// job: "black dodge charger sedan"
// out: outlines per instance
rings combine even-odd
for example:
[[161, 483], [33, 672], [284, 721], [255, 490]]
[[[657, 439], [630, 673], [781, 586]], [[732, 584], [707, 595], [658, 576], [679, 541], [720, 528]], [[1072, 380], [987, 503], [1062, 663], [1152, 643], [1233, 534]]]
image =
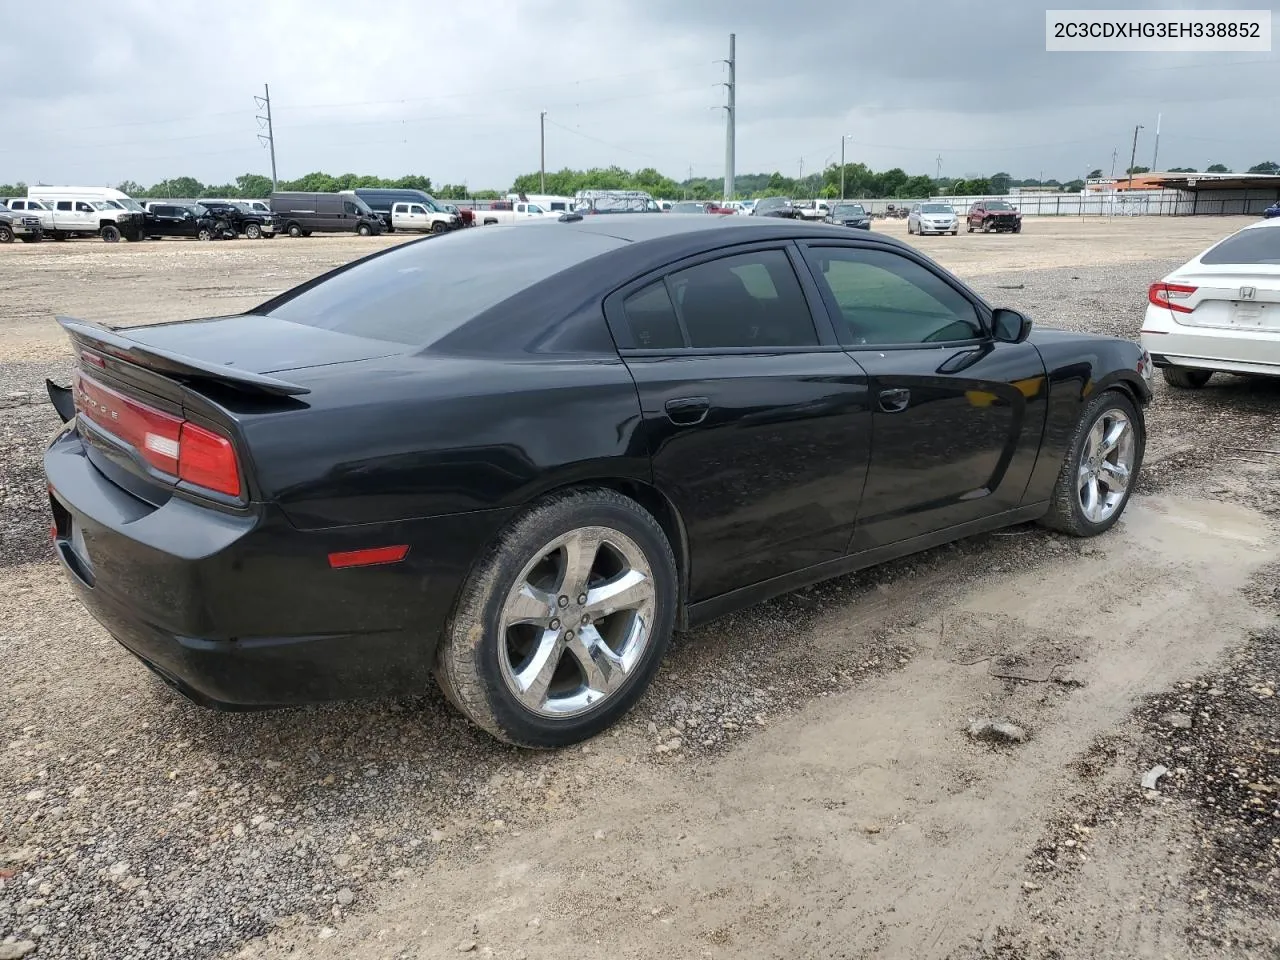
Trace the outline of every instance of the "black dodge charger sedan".
[[1033, 520], [1080, 537], [1104, 532], [1121, 516], [1142, 462], [1151, 362], [1137, 345], [1112, 338], [1036, 330], [1022, 314], [995, 308], [922, 254], [891, 238], [789, 220], [668, 215], [550, 220], [462, 233], [390, 248], [318, 277], [242, 315], [118, 329], [62, 318], [79, 362], [71, 387], [48, 386], [64, 425], [45, 453], [56, 551], [82, 602], [119, 641], [169, 683], [204, 705], [240, 709], [422, 691], [433, 674], [454, 704], [483, 728], [514, 744], [547, 747], [579, 741], [610, 725], [639, 698], [657, 669], [672, 631], [799, 586], [999, 527]]

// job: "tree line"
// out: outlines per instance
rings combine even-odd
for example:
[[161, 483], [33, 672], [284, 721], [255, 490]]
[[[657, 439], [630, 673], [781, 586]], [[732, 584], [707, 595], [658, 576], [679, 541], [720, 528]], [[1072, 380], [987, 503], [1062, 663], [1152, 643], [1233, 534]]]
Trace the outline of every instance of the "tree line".
[[[428, 176], [410, 175], [392, 179], [349, 173], [335, 176], [321, 172], [313, 172], [294, 180], [280, 180], [279, 191], [332, 192], [362, 188], [418, 189], [443, 199], [494, 198], [500, 196], [497, 190], [469, 191], [464, 185], [446, 184], [436, 187]], [[196, 199], [211, 198], [262, 199], [270, 196], [273, 190], [271, 178], [260, 174], [246, 173], [227, 183], [205, 184], [191, 176], [170, 178], [148, 186], [129, 180], [116, 184], [117, 188], [131, 197]], [[27, 190], [26, 183], [0, 184], [0, 196], [24, 196]]]
[[[1016, 179], [1003, 170], [987, 176], [956, 178], [910, 175], [899, 167], [877, 172], [862, 163], [846, 163], [843, 168], [834, 164], [802, 178], [788, 178], [779, 172], [736, 175], [735, 199], [749, 199], [771, 196], [789, 196], [797, 199], [846, 197], [852, 199], [881, 198], [919, 199], [926, 196], [1004, 194], [1014, 187], [1046, 187], [1075, 194], [1086, 186], [1082, 178], [1063, 182], [1053, 179]], [[516, 176], [510, 192], [572, 196], [582, 189], [639, 189], [659, 198], [709, 200], [723, 197], [722, 178], [691, 178], [679, 182], [650, 167], [631, 171], [618, 166], [583, 170], [563, 169], [545, 174], [534, 172]], [[442, 199], [493, 199], [508, 191], [470, 190], [463, 183], [434, 186], [429, 176], [409, 175], [392, 179], [350, 173], [335, 175], [314, 171], [294, 180], [279, 181], [279, 191], [332, 192], [362, 188], [418, 189]], [[126, 180], [116, 187], [133, 197], [198, 199], [202, 197], [265, 198], [273, 191], [270, 177], [248, 172], [225, 184], [205, 184], [190, 176], [171, 178], [149, 186]], [[1247, 169], [1248, 174], [1280, 174], [1280, 164], [1266, 160]], [[0, 197], [26, 195], [27, 185], [0, 183]], [[1205, 169], [1206, 173], [1232, 173], [1229, 167], [1216, 162]], [[1170, 167], [1165, 173], [1198, 173], [1191, 167]], [[1150, 168], [1134, 165], [1124, 175], [1148, 173]], [[1103, 178], [1103, 171], [1095, 168], [1087, 175], [1089, 179]]]

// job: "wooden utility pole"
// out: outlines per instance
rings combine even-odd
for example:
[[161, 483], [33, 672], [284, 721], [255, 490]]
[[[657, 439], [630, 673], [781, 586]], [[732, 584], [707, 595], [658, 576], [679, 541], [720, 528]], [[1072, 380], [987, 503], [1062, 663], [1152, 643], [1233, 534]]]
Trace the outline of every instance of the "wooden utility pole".
[[545, 124], [546, 110], [540, 112], [540, 191], [544, 196], [546, 192], [545, 175]]

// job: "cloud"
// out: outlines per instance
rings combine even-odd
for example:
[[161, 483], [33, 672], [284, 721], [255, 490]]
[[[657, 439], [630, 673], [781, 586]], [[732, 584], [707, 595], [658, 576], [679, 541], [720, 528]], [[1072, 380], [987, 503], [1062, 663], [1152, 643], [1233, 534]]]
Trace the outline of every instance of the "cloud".
[[[839, 157], [841, 134], [848, 134], [847, 159], [923, 172], [989, 172], [1068, 179], [1095, 167], [1126, 166], [1134, 124], [1144, 124], [1138, 162], [1150, 163], [1157, 112], [1163, 114], [1160, 153], [1166, 164], [1201, 167], [1218, 160], [1239, 169], [1274, 154], [1265, 122], [1277, 60], [1272, 54], [1046, 54], [1043, 9], [1021, 1], [866, 3], [817, 0], [788, 5], [768, 0], [684, 0], [425, 4], [408, 0], [367, 0], [359, 5], [319, 0], [182, 4], [152, 0], [117, 0], [110, 4], [47, 0], [8, 8], [0, 58], [6, 67], [0, 102], [7, 124], [0, 150], [0, 182], [151, 182], [179, 174], [219, 183], [246, 171], [269, 172], [253, 98], [270, 82], [280, 175], [293, 178], [309, 171], [427, 174], [436, 181], [498, 188], [539, 165], [539, 112], [547, 111], [547, 167], [604, 165], [655, 166], [672, 176], [722, 174], [724, 65], [730, 31], [738, 35], [738, 172], [815, 170]], [[48, 43], [50, 23], [75, 25], [66, 42]]]

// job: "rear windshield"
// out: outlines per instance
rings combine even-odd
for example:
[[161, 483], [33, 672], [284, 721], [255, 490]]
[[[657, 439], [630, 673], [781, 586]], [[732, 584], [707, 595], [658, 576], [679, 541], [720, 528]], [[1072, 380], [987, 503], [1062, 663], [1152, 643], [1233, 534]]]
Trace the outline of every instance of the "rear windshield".
[[550, 220], [547, 226], [489, 227], [407, 244], [358, 264], [294, 296], [268, 312], [269, 316], [341, 333], [418, 346], [428, 346], [490, 308], [549, 277], [623, 244], [614, 238], [582, 232]]
[[1201, 263], [1206, 264], [1280, 264], [1280, 228], [1269, 227], [1249, 228], [1227, 238], [1202, 256]]

